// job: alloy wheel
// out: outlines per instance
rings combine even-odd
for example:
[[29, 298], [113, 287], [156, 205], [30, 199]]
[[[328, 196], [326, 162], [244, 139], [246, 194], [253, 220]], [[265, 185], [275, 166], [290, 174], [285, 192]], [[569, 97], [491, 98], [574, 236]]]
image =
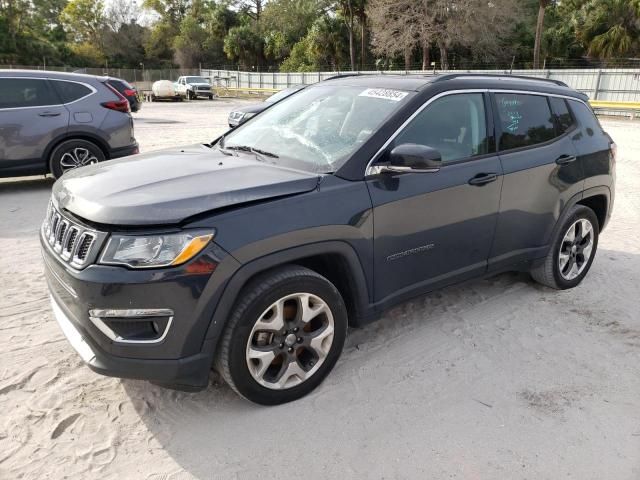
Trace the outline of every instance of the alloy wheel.
[[567, 231], [562, 241], [559, 252], [558, 261], [558, 265], [561, 276], [566, 280], [572, 280], [579, 276], [584, 270], [588, 264], [591, 257], [594, 243], [594, 233], [593, 226], [588, 219], [582, 218], [573, 223]]
[[65, 171], [87, 165], [91, 164], [98, 163], [97, 157], [89, 150], [83, 147], [76, 147], [64, 153], [60, 159], [60, 165], [63, 171]]
[[246, 350], [246, 360], [249, 371], [254, 379], [261, 385], [269, 389], [280, 390], [290, 388], [302, 383], [314, 375], [325, 361], [333, 343], [334, 333], [334, 319], [328, 304], [318, 296], [307, 293], [296, 293], [282, 297], [265, 310], [255, 323], [248, 340]]

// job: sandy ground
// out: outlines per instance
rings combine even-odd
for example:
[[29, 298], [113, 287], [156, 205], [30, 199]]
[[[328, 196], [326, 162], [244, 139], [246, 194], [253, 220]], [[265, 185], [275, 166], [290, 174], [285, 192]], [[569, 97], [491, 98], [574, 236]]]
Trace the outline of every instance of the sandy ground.
[[[639, 479], [640, 471], [640, 244], [637, 240], [640, 225], [640, 124], [627, 121], [604, 121], [605, 127], [619, 144], [617, 200], [614, 217], [603, 235], [592, 270], [580, 287], [563, 293], [542, 288], [521, 274], [507, 274], [446, 289], [394, 308], [375, 324], [351, 332], [343, 356], [325, 383], [308, 397], [288, 405], [266, 408], [243, 401], [212, 374], [212, 387], [195, 395], [171, 391], [142, 382], [100, 377], [84, 367], [51, 317], [36, 235], [52, 184], [48, 179], [0, 181], [0, 478], [203, 479], [447, 478], [466, 479]], [[206, 141], [223, 130], [231, 102], [201, 102], [185, 104], [147, 104], [136, 117], [136, 134], [144, 151], [168, 145]]]

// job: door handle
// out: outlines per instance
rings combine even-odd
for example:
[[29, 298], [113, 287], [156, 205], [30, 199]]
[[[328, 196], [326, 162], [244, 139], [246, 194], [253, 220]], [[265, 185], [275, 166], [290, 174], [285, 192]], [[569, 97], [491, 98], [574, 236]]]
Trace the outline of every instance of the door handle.
[[468, 184], [475, 186], [481, 186], [492, 182], [497, 180], [498, 175], [494, 173], [482, 173], [475, 176], [469, 180]]
[[42, 117], [53, 117], [60, 116], [60, 113], [58, 112], [54, 112], [47, 111], [37, 114]]
[[557, 159], [556, 160], [556, 164], [561, 165], [566, 165], [571, 163], [577, 160], [577, 157], [574, 155], [562, 155]]

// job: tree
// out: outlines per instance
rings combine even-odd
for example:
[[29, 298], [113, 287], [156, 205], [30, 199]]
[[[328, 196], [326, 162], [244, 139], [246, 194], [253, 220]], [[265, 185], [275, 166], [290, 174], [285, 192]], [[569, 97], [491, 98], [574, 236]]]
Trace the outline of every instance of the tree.
[[140, 63], [145, 61], [145, 42], [149, 29], [139, 24], [140, 16], [136, 0], [111, 0], [106, 10], [105, 19], [108, 28], [104, 31], [104, 53], [107, 58], [110, 67], [138, 67]]
[[401, 55], [404, 57], [405, 69], [410, 69], [411, 54], [414, 49], [425, 42], [429, 43], [432, 38], [433, 17], [429, 2], [416, 2], [408, 0], [370, 0], [367, 10], [371, 32], [371, 42], [373, 50], [376, 54], [391, 58]]
[[475, 56], [490, 57], [501, 55], [504, 50], [504, 45], [501, 39], [513, 29], [513, 25], [521, 16], [520, 2], [516, 0], [425, 0], [420, 1], [408, 0], [371, 0], [367, 9], [372, 35], [372, 47], [377, 54], [392, 57], [403, 55], [406, 69], [410, 69], [413, 52], [418, 49], [422, 49], [422, 63], [425, 70], [430, 60], [430, 45], [437, 45], [440, 55], [441, 69], [449, 68], [449, 50], [455, 47], [466, 49]]
[[240, 0], [236, 2], [236, 4], [240, 10], [254, 20], [258, 25], [260, 22], [265, 2], [265, 0]]
[[356, 65], [355, 42], [354, 34], [356, 9], [357, 0], [338, 0], [337, 4], [338, 6], [338, 10], [343, 18], [348, 31], [349, 50], [351, 70], [356, 71]]
[[239, 61], [243, 68], [247, 69], [254, 65], [259, 65], [264, 43], [263, 39], [250, 25], [243, 25], [231, 28], [228, 33], [224, 41], [224, 51], [230, 59]]
[[358, 21], [359, 25], [360, 23], [361, 57], [361, 70], [365, 70], [365, 68], [367, 57], [367, 13], [366, 9], [367, 5], [367, 0], [356, 0], [355, 11]]
[[104, 13], [104, 3], [100, 0], [71, 0], [62, 11], [60, 19], [69, 35], [75, 42], [91, 44], [102, 51], [103, 43], [103, 35], [106, 24], [106, 19]]
[[539, 0], [539, 7], [537, 21], [536, 26], [536, 30], [534, 48], [533, 69], [540, 69], [540, 54], [543, 31], [544, 31], [544, 20], [546, 8], [551, 4], [552, 0]]
[[145, 56], [150, 64], [156, 66], [172, 66], [174, 55], [174, 41], [180, 32], [180, 25], [187, 14], [191, 6], [191, 0], [143, 0], [143, 5], [145, 9], [152, 10], [159, 18], [153, 25], [150, 32], [147, 37], [144, 45], [145, 51]]
[[348, 30], [342, 21], [329, 15], [325, 15], [314, 22], [307, 37], [309, 46], [307, 52], [317, 70], [323, 70], [329, 67], [332, 71], [340, 70], [340, 67], [345, 65], [348, 58], [351, 62], [351, 50], [345, 49], [346, 41], [349, 35]]
[[328, 69], [334, 71], [338, 70], [349, 61], [349, 52], [346, 47], [348, 37], [348, 33], [344, 22], [334, 16], [324, 15], [314, 22], [307, 36], [294, 45], [289, 56], [281, 65], [280, 71], [318, 71]]
[[640, 0], [601, 0], [584, 2], [581, 8], [574, 17], [576, 26], [576, 35], [588, 51], [589, 55], [596, 56], [604, 59], [637, 54], [640, 50]]
[[294, 45], [307, 35], [315, 20], [321, 16], [323, 11], [323, 3], [318, 0], [273, 0], [266, 4], [262, 15], [260, 28], [265, 38], [265, 56], [275, 63], [279, 63], [289, 56]]

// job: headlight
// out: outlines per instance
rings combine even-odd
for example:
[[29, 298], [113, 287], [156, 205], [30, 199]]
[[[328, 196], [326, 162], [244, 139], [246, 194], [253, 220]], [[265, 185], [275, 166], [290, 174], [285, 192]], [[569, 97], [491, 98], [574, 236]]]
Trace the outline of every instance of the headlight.
[[203, 250], [213, 237], [213, 234], [202, 234], [202, 232], [182, 232], [173, 234], [159, 235], [112, 235], [103, 254], [100, 259], [100, 263], [112, 265], [123, 265], [133, 268], [154, 268], [179, 265], [186, 262]]

